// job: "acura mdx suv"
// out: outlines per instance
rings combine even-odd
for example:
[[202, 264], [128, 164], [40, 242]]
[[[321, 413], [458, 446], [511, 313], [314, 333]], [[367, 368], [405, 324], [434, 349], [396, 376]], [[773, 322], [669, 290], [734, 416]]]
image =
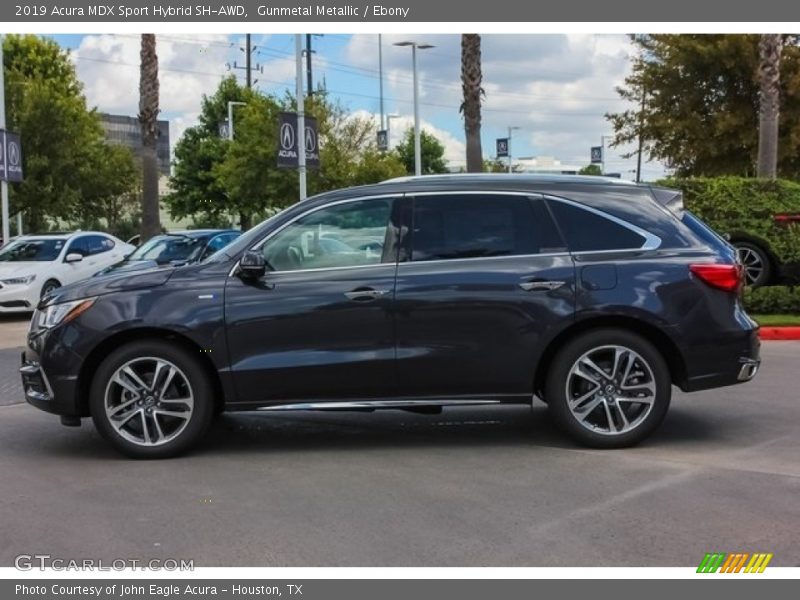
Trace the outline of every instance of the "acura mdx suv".
[[55, 290], [41, 301], [32, 320], [21, 371], [27, 401], [75, 426], [86, 416], [112, 445], [130, 457], [170, 457], [195, 445], [220, 411], [347, 410], [396, 409], [435, 413], [449, 406], [531, 403], [535, 396], [547, 403], [554, 422], [578, 443], [603, 449], [640, 443], [655, 430], [669, 409], [672, 385], [689, 392], [750, 381], [759, 367], [758, 328], [741, 304], [742, 271], [735, 249], [682, 207], [681, 192], [601, 178], [569, 176], [464, 175], [409, 178], [327, 193], [301, 201], [249, 231], [200, 264], [105, 276]]

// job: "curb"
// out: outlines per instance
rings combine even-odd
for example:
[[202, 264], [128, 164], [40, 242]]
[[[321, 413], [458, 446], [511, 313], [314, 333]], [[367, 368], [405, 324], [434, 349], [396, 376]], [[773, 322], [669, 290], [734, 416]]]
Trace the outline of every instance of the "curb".
[[785, 327], [761, 327], [759, 333], [760, 339], [765, 341], [782, 340], [796, 340], [800, 341], [800, 326], [787, 326]]

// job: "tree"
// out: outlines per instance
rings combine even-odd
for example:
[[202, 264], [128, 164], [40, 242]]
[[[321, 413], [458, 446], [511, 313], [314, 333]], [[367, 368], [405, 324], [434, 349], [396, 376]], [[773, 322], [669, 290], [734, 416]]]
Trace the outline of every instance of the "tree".
[[[227, 213], [236, 211], [230, 204], [228, 193], [213, 170], [225, 159], [229, 142], [219, 137], [219, 127], [227, 118], [227, 103], [231, 101], [244, 102], [249, 95], [244, 87], [238, 85], [234, 76], [229, 76], [221, 81], [213, 96], [203, 96], [198, 124], [187, 129], [174, 147], [174, 167], [170, 182], [172, 192], [163, 199], [174, 219], [202, 215], [203, 220], [212, 222], [224, 220]], [[241, 229], [249, 229], [251, 213], [238, 213]], [[237, 107], [235, 118], [240, 118], [242, 107]], [[236, 127], [240, 134], [242, 128]]]
[[[433, 135], [421, 129], [420, 134], [422, 175], [429, 174], [448, 173], [447, 165], [444, 156], [445, 149], [442, 143]], [[395, 150], [406, 169], [407, 174], [411, 175], [415, 174], [414, 153], [414, 131], [410, 127], [405, 133], [403, 139]]]
[[[87, 108], [81, 85], [68, 54], [54, 41], [32, 35], [6, 35], [3, 39], [7, 118], [7, 128], [21, 135], [25, 177], [23, 182], [10, 185], [11, 212], [23, 211], [26, 231], [45, 231], [56, 221], [74, 222], [81, 219], [81, 214], [99, 214], [104, 211], [94, 203], [105, 203], [116, 194], [128, 196], [138, 185], [138, 179], [119, 174], [132, 171], [134, 163], [130, 152], [122, 152], [106, 144], [97, 114]], [[108, 161], [115, 161], [114, 169], [104, 168]]]
[[596, 164], [590, 164], [585, 166], [578, 171], [578, 174], [581, 175], [600, 176], [603, 174], [601, 168]]
[[463, 99], [461, 106], [461, 111], [464, 117], [466, 144], [466, 160], [467, 172], [481, 172], [483, 167], [481, 137], [481, 101], [484, 91], [481, 85], [482, 81], [481, 58], [481, 39], [479, 34], [462, 34], [461, 72]]
[[[606, 115], [614, 127], [615, 137], [612, 145], [637, 143], [640, 130], [644, 141], [643, 151], [651, 159], [663, 161], [675, 169], [677, 175], [712, 176], [725, 174], [754, 175], [757, 161], [759, 86], [756, 76], [759, 60], [759, 35], [689, 35], [658, 34], [632, 38], [639, 53], [633, 60], [631, 73], [617, 92], [631, 103], [631, 109]], [[784, 36], [785, 44], [782, 58], [780, 88], [784, 103], [781, 119], [778, 170], [782, 175], [792, 177], [800, 175], [800, 157], [796, 142], [800, 136], [800, 49], [794, 44], [795, 38]], [[648, 90], [642, 104], [642, 90]]]
[[781, 36], [777, 34], [762, 34], [759, 41], [759, 53], [758, 80], [760, 92], [759, 99], [759, 126], [757, 176], [775, 179], [777, 172], [778, 142], [780, 102], [780, 69], [781, 53], [783, 41]]
[[142, 143], [142, 243], [161, 231], [158, 186], [159, 174], [156, 148], [158, 133], [159, 94], [158, 59], [156, 52], [156, 40], [154, 34], [141, 34], [139, 101], [139, 119], [141, 127]]
[[[222, 81], [214, 96], [204, 97], [198, 126], [187, 129], [175, 148], [175, 161], [171, 185], [173, 192], [164, 199], [174, 217], [191, 217], [200, 222], [224, 222], [230, 212], [238, 213], [242, 229], [249, 228], [254, 217], [265, 216], [296, 201], [299, 193], [297, 171], [293, 169], [278, 169], [277, 164], [279, 112], [294, 109], [294, 98], [288, 95], [280, 99], [238, 86], [233, 76]], [[322, 92], [307, 100], [305, 111], [318, 120], [321, 169], [308, 172], [308, 190], [311, 194], [353, 185], [366, 184], [405, 174], [405, 167], [395, 153], [380, 153], [377, 149], [375, 120], [350, 114], [340, 105], [331, 103]], [[228, 101], [246, 102], [235, 112], [235, 139], [231, 141], [220, 139], [217, 127], [225, 118]]]

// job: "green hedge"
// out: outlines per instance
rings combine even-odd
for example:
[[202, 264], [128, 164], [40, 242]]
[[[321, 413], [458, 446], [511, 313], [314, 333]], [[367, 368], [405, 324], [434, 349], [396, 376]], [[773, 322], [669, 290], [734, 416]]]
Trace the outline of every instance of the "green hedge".
[[744, 303], [747, 311], [752, 314], [795, 314], [800, 315], [800, 287], [778, 286], [755, 288], [745, 288], [744, 295]]
[[721, 234], [742, 235], [765, 242], [781, 262], [800, 261], [800, 226], [795, 224], [788, 226], [776, 225], [773, 220], [774, 213], [789, 212], [800, 213], [800, 184], [786, 180], [771, 180], [734, 177], [670, 179], [659, 181], [658, 185], [681, 189], [684, 195], [684, 205]]

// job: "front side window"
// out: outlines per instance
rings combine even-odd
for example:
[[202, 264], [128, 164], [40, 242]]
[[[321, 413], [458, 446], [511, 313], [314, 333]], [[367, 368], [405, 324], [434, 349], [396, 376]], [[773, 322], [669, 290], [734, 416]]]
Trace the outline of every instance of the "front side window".
[[569, 247], [572, 252], [636, 249], [642, 248], [646, 241], [643, 236], [627, 227], [599, 214], [569, 203], [556, 200], [547, 200]]
[[267, 241], [262, 248], [267, 264], [275, 271], [289, 271], [309, 269], [349, 267], [382, 263], [392, 207], [392, 199], [382, 199], [361, 200], [339, 204], [317, 210], [305, 215], [287, 226]]
[[412, 261], [421, 261], [523, 255], [559, 252], [566, 250], [543, 203], [525, 196], [488, 194], [459, 194], [435, 196], [422, 196], [415, 198], [413, 214]]

